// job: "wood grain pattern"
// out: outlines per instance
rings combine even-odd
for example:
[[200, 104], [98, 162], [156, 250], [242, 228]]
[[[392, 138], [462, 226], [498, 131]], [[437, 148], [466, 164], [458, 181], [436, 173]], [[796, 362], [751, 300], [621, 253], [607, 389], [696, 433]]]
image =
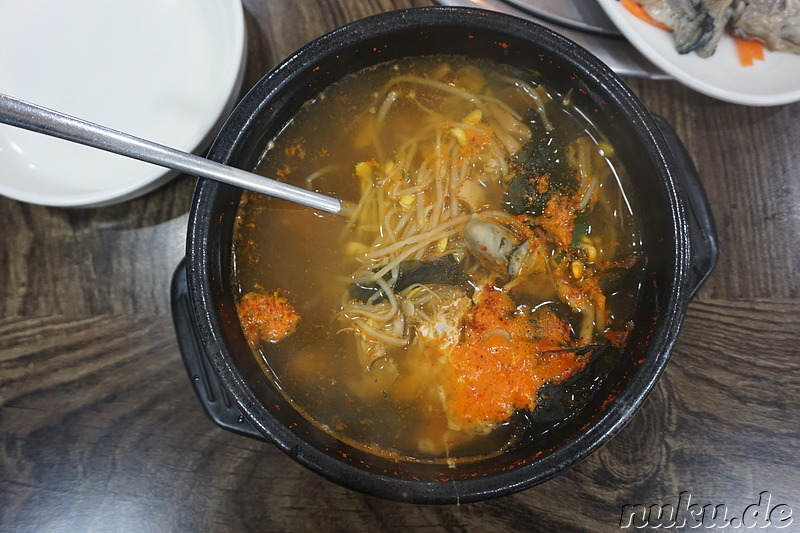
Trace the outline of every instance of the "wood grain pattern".
[[679, 134], [694, 160], [709, 196], [719, 235], [721, 250], [720, 260], [704, 294], [728, 298], [752, 298], [773, 297], [796, 298], [800, 295], [800, 247], [794, 230], [800, 220], [800, 154], [796, 133], [796, 124], [800, 124], [800, 109], [797, 104], [770, 108], [756, 108], [732, 105], [717, 101], [672, 82], [662, 83], [659, 91], [654, 91], [651, 83], [630, 79], [633, 88], [652, 112], [665, 116]]
[[[183, 252], [194, 179], [184, 176], [143, 198], [107, 208], [66, 210], [27, 205], [0, 197], [0, 531], [365, 531], [411, 529], [438, 531], [617, 531], [623, 504], [676, 504], [679, 492], [688, 490], [696, 503], [726, 504], [734, 515], [758, 500], [760, 491], [771, 491], [773, 502], [790, 504], [800, 524], [800, 358], [800, 246], [797, 235], [800, 214], [800, 103], [772, 108], [751, 108], [718, 102], [672, 82], [628, 81], [648, 107], [672, 123], [698, 166], [717, 224], [722, 254], [716, 271], [691, 306], [670, 365], [642, 409], [609, 443], [570, 470], [537, 487], [497, 500], [461, 506], [416, 506], [381, 500], [336, 486], [293, 462], [271, 445], [217, 428], [202, 411], [181, 361], [170, 315], [169, 283]], [[248, 87], [300, 45], [358, 17], [428, 2], [396, 0], [244, 0], [250, 49], [244, 86]]]
[[0, 301], [2, 316], [43, 316], [55, 314], [70, 315], [133, 312], [165, 312], [169, 310], [168, 289], [172, 271], [184, 254], [187, 216], [195, 180], [187, 176], [182, 176], [163, 188], [146, 196], [121, 205], [92, 209], [60, 209], [24, 204], [0, 197], [0, 226], [3, 230], [3, 245], [0, 249], [0, 263], [3, 269], [3, 297]]

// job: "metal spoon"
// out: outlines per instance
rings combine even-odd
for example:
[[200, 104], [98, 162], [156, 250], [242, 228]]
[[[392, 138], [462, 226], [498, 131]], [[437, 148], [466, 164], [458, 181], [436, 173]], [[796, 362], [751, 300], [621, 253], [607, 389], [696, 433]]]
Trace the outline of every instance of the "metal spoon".
[[93, 123], [0, 93], [0, 123], [6, 124], [100, 149], [189, 174], [222, 182], [331, 213], [347, 215], [350, 208], [349, 203], [321, 194], [222, 164]]

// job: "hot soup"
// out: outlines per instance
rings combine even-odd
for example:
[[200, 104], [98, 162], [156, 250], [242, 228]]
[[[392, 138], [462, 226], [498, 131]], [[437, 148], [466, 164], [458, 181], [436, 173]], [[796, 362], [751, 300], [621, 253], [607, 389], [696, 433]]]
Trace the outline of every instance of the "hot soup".
[[625, 193], [628, 179], [611, 146], [591, 122], [591, 111], [573, 107], [570, 94], [555, 94], [533, 71], [457, 56], [426, 56], [387, 62], [347, 76], [305, 104], [296, 116], [266, 147], [256, 170], [261, 174], [351, 201], [354, 207], [347, 217], [325, 214], [253, 193], [243, 193], [236, 220], [232, 282], [243, 332], [266, 374], [301, 413], [335, 437], [376, 454], [408, 460], [454, 464], [502, 452], [526, 439], [551, 388], [592, 370], [591, 361], [620, 358], [629, 334], [646, 257], [642, 252], [636, 214]]

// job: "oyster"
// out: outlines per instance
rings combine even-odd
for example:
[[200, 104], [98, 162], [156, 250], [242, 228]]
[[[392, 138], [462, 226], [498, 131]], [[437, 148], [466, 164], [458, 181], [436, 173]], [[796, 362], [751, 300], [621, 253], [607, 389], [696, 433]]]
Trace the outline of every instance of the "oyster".
[[677, 51], [682, 54], [695, 52], [702, 57], [708, 57], [713, 54], [722, 35], [729, 28], [735, 36], [748, 40], [754, 39], [763, 42], [769, 50], [774, 50], [800, 53], [800, 0], [636, 0], [651, 17], [672, 30]]
[[800, 0], [735, 0], [734, 5], [734, 11], [732, 19], [732, 28], [735, 36], [745, 39], [755, 39], [763, 42], [769, 50], [793, 52], [800, 54]]
[[707, 57], [713, 54], [716, 49], [717, 45], [734, 13], [733, 0], [636, 0], [652, 18], [672, 29], [676, 48], [679, 53], [684, 54], [695, 52], [702, 57]]

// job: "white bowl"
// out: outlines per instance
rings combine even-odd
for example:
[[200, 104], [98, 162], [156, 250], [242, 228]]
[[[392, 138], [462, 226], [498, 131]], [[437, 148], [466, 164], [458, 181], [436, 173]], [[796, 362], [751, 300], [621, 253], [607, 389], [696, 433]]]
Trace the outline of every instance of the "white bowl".
[[[216, 130], [235, 103], [241, 86], [246, 48], [244, 17], [240, 0], [58, 0], [27, 0], [0, 4], [0, 70], [0, 92], [184, 151], [200, 153], [209, 145]], [[67, 207], [81, 207], [113, 204], [144, 194], [165, 183], [176, 174], [161, 167], [0, 124], [0, 194], [29, 203]]]

